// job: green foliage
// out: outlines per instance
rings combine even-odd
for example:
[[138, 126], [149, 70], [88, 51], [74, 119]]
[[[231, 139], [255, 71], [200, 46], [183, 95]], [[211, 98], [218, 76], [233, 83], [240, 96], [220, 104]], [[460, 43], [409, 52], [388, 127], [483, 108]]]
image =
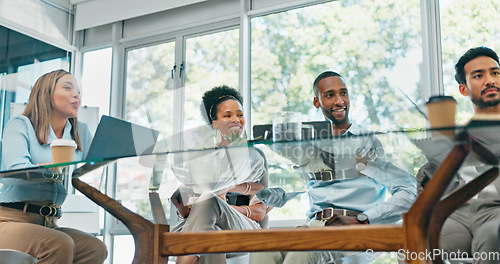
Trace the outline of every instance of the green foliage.
[[[399, 59], [403, 58], [408, 51], [420, 47], [420, 20], [419, 1], [408, 1], [387, 0], [383, 1], [338, 1], [252, 19], [252, 122], [257, 123], [269, 123], [273, 113], [292, 110], [311, 116], [314, 114], [312, 84], [315, 77], [325, 70], [335, 70], [345, 77], [351, 90], [351, 101], [362, 101], [361, 105], [352, 105], [351, 110], [353, 118], [361, 122], [373, 124], [375, 128], [391, 126], [395, 127], [408, 126], [421, 117], [415, 111], [411, 117], [402, 116], [395, 126], [393, 120], [398, 111], [411, 109], [406, 99], [389, 84], [382, 72], [393, 69]], [[420, 98], [418, 89], [414, 89], [413, 98]], [[367, 112], [357, 116], [357, 112]]]
[[238, 89], [239, 77], [238, 79], [239, 51], [239, 29], [233, 29], [224, 31], [186, 39], [186, 72], [184, 113], [185, 117], [185, 128], [189, 128], [196, 127], [204, 123], [199, 111], [202, 94], [206, 91], [216, 86], [226, 85]]
[[126, 108], [127, 120], [139, 124], [151, 127], [160, 131], [160, 138], [164, 136], [172, 134], [173, 104], [173, 92], [174, 84], [170, 74], [174, 63], [174, 51], [175, 45], [172, 43], [167, 43], [158, 45], [131, 50], [127, 52], [127, 72], [126, 95]]
[[500, 53], [500, 43], [497, 38], [500, 34], [500, 25], [498, 15], [500, 12], [500, 6], [497, 1], [490, 0], [486, 1], [464, 0], [460, 1], [449, 1], [449, 5], [441, 8], [442, 39], [444, 83], [446, 93], [453, 96], [458, 100], [457, 111], [457, 123], [465, 123], [471, 116], [473, 111], [470, 100], [459, 93], [458, 89], [458, 85], [454, 79], [455, 70], [454, 67], [460, 56], [465, 53], [468, 49], [479, 46], [486, 46]]

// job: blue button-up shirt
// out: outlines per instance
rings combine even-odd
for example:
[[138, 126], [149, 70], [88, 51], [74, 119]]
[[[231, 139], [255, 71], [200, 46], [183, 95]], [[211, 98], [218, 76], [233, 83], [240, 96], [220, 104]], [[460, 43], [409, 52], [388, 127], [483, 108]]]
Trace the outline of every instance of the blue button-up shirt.
[[[386, 161], [384, 152], [381, 143], [372, 135], [366, 137], [373, 137], [369, 142], [377, 152], [376, 158], [368, 161], [365, 169], [360, 171], [361, 175], [358, 177], [354, 177], [342, 180], [327, 181], [313, 180], [308, 181], [306, 185], [310, 200], [310, 208], [307, 213], [308, 218], [314, 218], [315, 214], [329, 207], [340, 209], [356, 210], [366, 214], [371, 224], [394, 223], [402, 219], [402, 214], [408, 211], [415, 200], [417, 192], [415, 178], [407, 172]], [[307, 172], [313, 172], [330, 169], [319, 156], [309, 153], [310, 159], [301, 159], [301, 163], [300, 170]], [[356, 136], [368, 133], [354, 125], [353, 124], [343, 136], [353, 135]], [[336, 168], [337, 174], [345, 172], [352, 173], [357, 171], [353, 168], [344, 168], [341, 170]], [[338, 167], [346, 166], [336, 159], [335, 166]], [[392, 195], [386, 199], [387, 190]]]

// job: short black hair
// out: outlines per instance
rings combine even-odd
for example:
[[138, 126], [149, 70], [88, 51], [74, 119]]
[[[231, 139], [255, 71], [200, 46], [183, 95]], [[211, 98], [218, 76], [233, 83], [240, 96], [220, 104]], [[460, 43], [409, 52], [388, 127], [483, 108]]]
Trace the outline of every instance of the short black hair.
[[337, 76], [342, 78], [342, 77], [339, 73], [331, 71], [326, 71], [322, 73], [314, 80], [313, 85], [313, 89], [315, 97], [318, 97], [318, 88], [317, 86], [320, 81], [325, 78], [329, 77], [333, 77]]
[[243, 98], [239, 92], [235, 89], [227, 86], [228, 85], [221, 85], [223, 86], [218, 86], [211, 89], [203, 94], [202, 99], [202, 103], [200, 107], [201, 113], [205, 120], [210, 124], [211, 124], [213, 120], [217, 120], [217, 110], [218, 105], [227, 100], [231, 99], [236, 100], [241, 104], [243, 104]]
[[458, 83], [459, 84], [466, 84], [466, 79], [464, 67], [468, 62], [474, 59], [482, 56], [486, 56], [491, 58], [500, 64], [499, 62], [499, 58], [495, 51], [487, 47], [482, 46], [480, 47], [472, 48], [468, 50], [465, 54], [462, 55], [458, 61], [455, 66], [455, 79]]

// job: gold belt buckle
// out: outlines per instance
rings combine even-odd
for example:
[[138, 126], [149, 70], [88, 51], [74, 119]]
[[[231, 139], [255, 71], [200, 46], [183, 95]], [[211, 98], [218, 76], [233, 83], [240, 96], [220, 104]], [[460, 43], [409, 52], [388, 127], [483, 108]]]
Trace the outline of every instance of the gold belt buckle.
[[[333, 174], [331, 170], [327, 170], [323, 171], [320, 171], [320, 175], [321, 175], [320, 177], [322, 181], [329, 182], [334, 180]], [[329, 173], [329, 179], [324, 179], [327, 178], [323, 176], [326, 174], [327, 176]]]
[[[45, 217], [46, 216], [55, 216], [57, 211], [57, 210], [54, 206], [48, 205], [42, 205], [39, 210], [39, 214]], [[46, 213], [48, 214], [41, 212], [45, 209], [43, 208], [49, 208], [49, 213]]]

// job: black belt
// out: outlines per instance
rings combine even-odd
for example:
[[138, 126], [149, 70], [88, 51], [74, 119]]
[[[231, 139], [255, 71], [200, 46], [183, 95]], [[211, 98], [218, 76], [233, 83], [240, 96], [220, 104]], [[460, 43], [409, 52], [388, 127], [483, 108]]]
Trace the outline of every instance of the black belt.
[[56, 204], [37, 205], [25, 202], [15, 202], [13, 203], [0, 203], [0, 206], [16, 209], [32, 213], [39, 214], [45, 217], [45, 216], [54, 217], [60, 218], [62, 214], [60, 208], [56, 207]]
[[331, 207], [328, 208], [326, 208], [319, 212], [315, 214], [315, 219], [318, 220], [324, 220], [328, 219], [334, 215], [334, 214], [348, 216], [356, 216], [362, 212], [344, 209], [335, 209]]

